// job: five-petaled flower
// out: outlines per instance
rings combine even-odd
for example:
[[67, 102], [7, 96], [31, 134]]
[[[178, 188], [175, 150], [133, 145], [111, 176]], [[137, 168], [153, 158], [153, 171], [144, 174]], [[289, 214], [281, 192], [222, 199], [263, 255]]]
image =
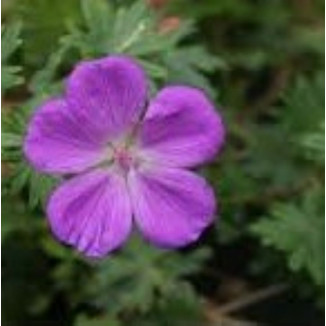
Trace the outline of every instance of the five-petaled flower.
[[203, 92], [195, 88], [183, 86], [164, 87], [148, 105], [147, 82], [143, 70], [133, 59], [123, 56], [111, 56], [106, 58], [82, 62], [76, 66], [66, 83], [66, 91], [63, 97], [48, 100], [37, 110], [30, 122], [24, 144], [25, 155], [36, 170], [47, 173], [66, 176], [67, 180], [50, 196], [47, 207], [48, 220], [53, 232], [58, 239], [77, 248], [87, 256], [101, 257], [119, 247], [131, 232], [133, 218], [144, 237], [158, 246], [169, 248], [184, 246], [197, 239], [203, 231], [213, 220], [216, 206], [214, 193], [205, 180], [189, 170], [197, 165], [213, 159], [224, 140], [224, 130], [221, 118]]

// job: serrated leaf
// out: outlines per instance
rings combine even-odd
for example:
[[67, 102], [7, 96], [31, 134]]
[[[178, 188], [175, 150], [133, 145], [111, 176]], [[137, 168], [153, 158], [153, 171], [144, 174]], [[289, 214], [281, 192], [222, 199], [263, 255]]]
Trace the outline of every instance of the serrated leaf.
[[9, 148], [16, 147], [20, 147], [22, 143], [22, 136], [14, 133], [6, 132], [2, 132], [1, 137], [1, 144], [3, 148]]
[[173, 59], [176, 62], [189, 65], [197, 68], [202, 71], [209, 72], [213, 71], [216, 69], [225, 69], [227, 65], [225, 61], [218, 57], [211, 54], [206, 51], [204, 47], [197, 45], [191, 46], [184, 46], [179, 48], [172, 53]]
[[111, 21], [110, 20], [112, 13], [113, 9], [109, 1], [99, 0], [81, 0], [81, 7], [84, 18], [87, 25], [89, 29], [100, 31], [107, 31], [108, 25]]
[[43, 68], [36, 72], [32, 78], [30, 82], [29, 87], [30, 91], [36, 94], [43, 94], [51, 91], [56, 74], [58, 68], [64, 59], [71, 47], [68, 37], [64, 37], [59, 40], [58, 49], [51, 54]]
[[301, 142], [302, 146], [305, 151], [307, 157], [313, 160], [317, 163], [322, 165], [323, 167], [325, 160], [325, 127], [324, 122], [321, 127], [318, 131], [306, 134], [306, 135], [302, 137]]
[[74, 24], [79, 24], [81, 19], [81, 14], [79, 8], [79, 0], [71, 0], [67, 1], [57, 0], [26, 0], [19, 2], [16, 8], [17, 13], [22, 20], [24, 25], [24, 58], [26, 63], [30, 66], [41, 68], [46, 61], [46, 58], [54, 51], [56, 51], [60, 37], [64, 36], [67, 30], [67, 24], [74, 22]]
[[5, 242], [10, 235], [15, 232], [24, 232], [22, 233], [34, 232], [37, 228], [41, 227], [41, 221], [37, 219], [29, 214], [24, 203], [20, 200], [16, 198], [8, 195], [2, 197], [2, 201], [6, 203], [9, 202], [15, 202], [15, 205], [2, 205], [1, 237], [1, 241]]
[[9, 65], [9, 61], [10, 57], [20, 45], [22, 42], [19, 37], [21, 29], [21, 22], [15, 22], [3, 27], [1, 32], [2, 36], [1, 49], [1, 91], [3, 92], [10, 88], [11, 88], [20, 84], [23, 82], [23, 77], [18, 74], [22, 71], [21, 67]]
[[292, 89], [284, 95], [285, 107], [282, 113], [282, 120], [284, 127], [291, 131], [292, 133], [301, 134], [304, 132], [314, 132], [317, 124], [319, 125], [320, 121], [324, 121], [325, 112], [324, 111], [325, 104], [324, 99], [324, 93], [325, 87], [323, 75], [318, 74], [309, 79], [305, 78], [299, 78]]
[[58, 182], [58, 179], [51, 176], [41, 174], [37, 172], [32, 168], [24, 161], [20, 161], [17, 165], [13, 167], [13, 174], [10, 178], [10, 191], [12, 194], [16, 194], [21, 191], [25, 188], [28, 190], [28, 205], [30, 209], [32, 209], [38, 206], [44, 206], [47, 200], [50, 193], [54, 188]]
[[140, 63], [144, 68], [150, 77], [154, 78], [162, 79], [166, 78], [167, 74], [168, 74], [167, 69], [160, 65], [146, 60], [138, 60]]
[[322, 206], [324, 195], [321, 189], [314, 189], [307, 194], [300, 205], [292, 203], [277, 204], [273, 209], [270, 216], [263, 218], [251, 226], [252, 232], [261, 238], [262, 243], [266, 245], [282, 251], [286, 254], [289, 267], [294, 271], [305, 270], [308, 272], [312, 280], [319, 286], [324, 283], [324, 260], [325, 256], [324, 249], [324, 218]]
[[113, 9], [109, 1], [101, 0], [82, 0], [81, 5], [82, 13], [87, 27], [89, 32], [85, 37], [85, 41], [93, 45], [94, 49], [96, 49], [100, 53], [105, 53], [109, 52], [112, 43], [112, 39], [113, 29], [115, 19]]
[[136, 1], [131, 7], [127, 8], [120, 8], [117, 13], [117, 15], [113, 29], [113, 46], [112, 51], [118, 53], [124, 52], [132, 45], [140, 40], [143, 34], [146, 30], [149, 23], [151, 19], [148, 14], [148, 8], [144, 1]]
[[32, 169], [31, 170], [28, 182], [29, 192], [29, 199], [28, 203], [30, 208], [34, 208], [41, 204], [44, 207], [47, 201], [48, 197], [50, 193], [54, 188], [58, 181], [57, 179], [51, 176], [45, 175], [40, 174]]
[[201, 265], [208, 257], [209, 251], [204, 249], [185, 255], [158, 249], [149, 246], [137, 237], [133, 237], [119, 255], [113, 257], [109, 260], [101, 262], [98, 266], [97, 279], [97, 286], [89, 289], [94, 298], [96, 305], [100, 307], [104, 307], [112, 313], [116, 313], [124, 309], [135, 309], [144, 312], [148, 312], [155, 301], [155, 297], [159, 295], [161, 299], [168, 298], [172, 291], [183, 284], [181, 278], [186, 275], [190, 275], [199, 269]]
[[133, 326], [171, 326], [169, 325], [178, 326], [203, 326], [207, 324], [203, 316], [201, 303], [187, 284], [183, 284], [172, 291], [170, 299], [156, 305], [146, 314], [140, 315], [133, 320]]
[[23, 77], [19, 76], [18, 73], [20, 73], [22, 69], [20, 68], [22, 67], [12, 66], [7, 66], [3, 65], [1, 71], [1, 81], [2, 79], [1, 87], [1, 91], [3, 92], [15, 86], [22, 84], [24, 80]]
[[10, 57], [14, 52], [20, 45], [22, 41], [19, 36], [20, 36], [21, 29], [22, 25], [20, 21], [16, 21], [12, 23], [3, 27], [2, 30], [1, 55], [1, 59], [2, 63], [6, 63]]

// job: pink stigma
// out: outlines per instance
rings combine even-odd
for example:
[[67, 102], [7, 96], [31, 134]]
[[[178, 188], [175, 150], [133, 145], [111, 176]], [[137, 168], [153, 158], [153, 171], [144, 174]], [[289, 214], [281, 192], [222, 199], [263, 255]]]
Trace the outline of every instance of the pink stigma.
[[129, 149], [121, 148], [115, 148], [114, 153], [114, 160], [118, 167], [122, 169], [123, 171], [127, 172], [131, 167], [134, 163], [134, 159], [132, 155], [128, 150]]

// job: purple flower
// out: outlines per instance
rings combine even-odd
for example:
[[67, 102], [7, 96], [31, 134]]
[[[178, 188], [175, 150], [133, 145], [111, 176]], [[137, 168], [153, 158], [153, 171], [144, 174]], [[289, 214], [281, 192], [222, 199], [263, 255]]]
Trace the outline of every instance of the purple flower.
[[131, 232], [133, 218], [144, 237], [158, 246], [169, 248], [184, 246], [197, 239], [203, 230], [212, 222], [215, 211], [215, 198], [212, 190], [205, 180], [188, 169], [214, 158], [224, 139], [224, 128], [220, 117], [202, 91], [187, 86], [170, 86], [162, 89], [151, 102], [147, 104], [147, 82], [142, 68], [131, 58], [120, 56], [111, 56], [106, 58], [79, 63], [68, 79], [64, 97], [47, 100], [36, 112], [30, 123], [24, 145], [24, 151], [31, 164], [40, 172], [72, 176], [51, 195], [47, 207], [47, 215], [52, 230], [58, 239], [77, 248], [87, 256], [100, 257], [121, 246]]

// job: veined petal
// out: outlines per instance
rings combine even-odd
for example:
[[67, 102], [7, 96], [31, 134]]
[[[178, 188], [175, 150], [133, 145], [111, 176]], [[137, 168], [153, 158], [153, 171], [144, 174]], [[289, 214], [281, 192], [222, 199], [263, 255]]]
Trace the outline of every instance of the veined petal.
[[181, 86], [172, 86], [163, 89], [152, 102], [146, 114], [142, 129], [140, 133], [139, 145], [143, 153], [144, 157], [150, 158], [162, 164], [174, 167], [191, 167], [212, 159], [221, 147], [224, 141], [224, 127], [220, 116], [212, 104], [202, 91], [194, 88]]
[[66, 95], [68, 100], [77, 111], [79, 115], [92, 122], [97, 130], [104, 130], [110, 140], [119, 136], [131, 127], [137, 122], [146, 102], [147, 88], [146, 76], [142, 68], [133, 59], [123, 56], [110, 56], [105, 58], [91, 61], [85, 61], [77, 65], [67, 81], [67, 90]]
[[48, 219], [52, 230], [58, 239], [68, 244], [72, 245], [87, 256], [94, 257], [101, 257], [119, 247], [126, 239], [131, 231], [132, 221], [131, 207], [126, 185], [126, 181], [119, 175], [106, 170], [97, 170], [87, 174], [76, 177], [66, 182], [54, 192], [49, 201], [47, 209]]
[[140, 229], [146, 238], [155, 244], [159, 246], [170, 248], [184, 246], [198, 239], [203, 230], [213, 221], [215, 209], [215, 199], [213, 191], [207, 184], [204, 179], [189, 171], [185, 170], [170, 168], [158, 168], [154, 170], [140, 171], [134, 170], [130, 172], [128, 182], [135, 219]]
[[104, 158], [109, 155], [103, 141], [103, 135], [95, 130], [87, 121], [74, 114], [71, 108], [64, 99], [53, 99], [44, 103], [35, 113], [29, 124], [24, 144], [24, 151], [25, 155], [32, 165], [38, 170], [51, 173], [73, 173], [80, 172], [99, 163]]

